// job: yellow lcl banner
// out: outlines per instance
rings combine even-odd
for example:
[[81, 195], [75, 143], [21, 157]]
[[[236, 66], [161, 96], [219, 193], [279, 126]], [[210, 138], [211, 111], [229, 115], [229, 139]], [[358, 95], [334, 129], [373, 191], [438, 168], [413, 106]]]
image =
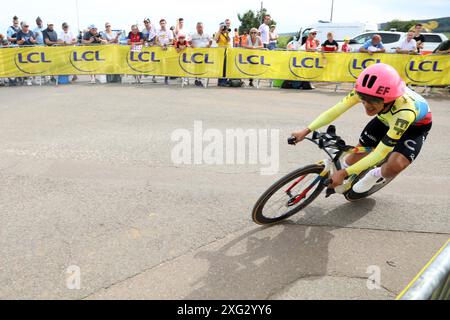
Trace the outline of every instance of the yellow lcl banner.
[[385, 63], [393, 66], [407, 83], [423, 85], [450, 85], [450, 55], [428, 55], [376, 54], [372, 55], [359, 53], [327, 53], [292, 51], [274, 51], [233, 49], [227, 51], [227, 78], [245, 78], [274, 79], [327, 82], [355, 82], [361, 72], [370, 65], [376, 63]]
[[38, 47], [20, 47], [0, 49], [0, 77], [17, 77], [47, 75], [117, 74], [128, 74], [135, 75], [142, 74], [185, 77], [191, 77], [218, 78], [223, 76], [223, 72], [225, 56], [225, 49], [189, 49], [179, 53], [173, 47], [167, 50], [157, 47], [150, 47], [139, 50], [133, 50], [128, 46], [106, 45], [102, 46]]
[[225, 57], [226, 57], [226, 78], [237, 78], [276, 79], [327, 82], [354, 82], [363, 70], [374, 63], [386, 63], [393, 66], [407, 83], [422, 85], [450, 85], [450, 55], [429, 55], [425, 56], [389, 54], [331, 53], [311, 53], [299, 51], [276, 51], [214, 48], [208, 49], [188, 49], [179, 53], [173, 47], [166, 50], [156, 47], [142, 48], [142, 50], [133, 50], [128, 46], [109, 45], [111, 46], [53, 47], [21, 47], [0, 49], [0, 77], [20, 77], [44, 75], [101, 74], [143, 74], [164, 76], [218, 78], [223, 77]]

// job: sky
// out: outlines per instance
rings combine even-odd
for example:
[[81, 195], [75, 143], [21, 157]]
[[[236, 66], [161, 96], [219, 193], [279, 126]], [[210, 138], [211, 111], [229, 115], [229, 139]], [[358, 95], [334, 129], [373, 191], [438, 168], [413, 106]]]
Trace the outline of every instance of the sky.
[[[232, 28], [240, 26], [236, 15], [250, 9], [255, 10], [261, 8], [261, 1], [257, 0], [200, 1], [176, 0], [161, 1], [141, 0], [122, 1], [102, 0], [78, 0], [80, 29], [84, 29], [90, 24], [96, 24], [101, 31], [106, 21], [112, 23], [113, 29], [124, 29], [128, 31], [133, 23], [138, 23], [142, 29], [144, 18], [150, 18], [153, 24], [157, 24], [161, 18], [165, 18], [169, 25], [175, 25], [177, 18], [183, 17], [185, 20], [186, 32], [195, 31], [195, 26], [198, 21], [204, 22], [206, 32], [213, 33], [217, 31], [219, 24], [227, 18], [232, 19]], [[396, 19], [404, 20], [437, 18], [450, 16], [450, 0], [430, 0], [422, 1], [400, 0], [334, 0], [334, 17], [333, 22], [368, 22], [381, 23]], [[55, 23], [56, 29], [60, 31], [62, 22], [68, 22], [75, 33], [78, 29], [76, 0], [63, 0], [56, 2], [52, 0], [42, 0], [38, 1], [27, 1], [26, 6], [15, 5], [11, 2], [7, 5], [3, 5], [0, 11], [0, 33], [4, 33], [11, 24], [13, 15], [18, 15], [21, 21], [25, 20], [34, 28], [35, 20], [38, 15], [42, 18], [45, 24], [51, 20]], [[320, 20], [330, 20], [332, 0], [316, 0], [312, 1], [294, 0], [263, 0], [264, 5], [277, 23], [278, 33], [294, 32]]]

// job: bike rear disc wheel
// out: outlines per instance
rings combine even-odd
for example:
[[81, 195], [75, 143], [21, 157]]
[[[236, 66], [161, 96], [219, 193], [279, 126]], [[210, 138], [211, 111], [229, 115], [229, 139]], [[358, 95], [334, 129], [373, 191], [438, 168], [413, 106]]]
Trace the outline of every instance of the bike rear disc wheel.
[[[318, 197], [325, 187], [322, 182], [327, 177], [319, 177], [325, 167], [317, 164], [305, 167], [297, 170], [284, 177], [271, 186], [260, 198], [253, 209], [252, 216], [254, 222], [261, 225], [268, 225], [276, 223], [286, 219], [294, 215], [305, 208], [310, 204]], [[286, 191], [290, 189], [289, 193]]]

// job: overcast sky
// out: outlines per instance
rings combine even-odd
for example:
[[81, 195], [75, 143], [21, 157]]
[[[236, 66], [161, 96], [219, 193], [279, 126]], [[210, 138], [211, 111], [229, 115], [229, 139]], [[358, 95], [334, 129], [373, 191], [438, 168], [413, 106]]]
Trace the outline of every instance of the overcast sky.
[[[84, 29], [88, 25], [94, 22], [103, 31], [105, 21], [111, 22], [115, 29], [129, 29], [131, 24], [138, 22], [141, 28], [143, 19], [148, 16], [155, 24], [163, 17], [167, 19], [170, 25], [175, 25], [175, 20], [180, 17], [185, 18], [187, 31], [194, 30], [196, 22], [203, 21], [207, 32], [214, 33], [218, 28], [219, 23], [229, 17], [233, 22], [232, 28], [240, 25], [236, 15], [250, 9], [257, 10], [261, 5], [261, 1], [251, 0], [206, 1], [202, 0], [172, 0], [162, 1], [140, 0], [119, 1], [107, 0], [79, 0], [80, 27]], [[426, 0], [422, 1], [400, 0], [335, 0], [334, 22], [352, 22], [356, 21], [381, 23], [394, 19], [408, 20], [413, 19], [424, 19], [450, 16], [450, 0]], [[34, 27], [37, 15], [41, 16], [46, 24], [50, 19], [56, 24], [59, 31], [63, 22], [67, 22], [71, 25], [73, 32], [77, 30], [76, 0], [41, 0], [39, 1], [27, 1], [25, 5], [11, 2], [5, 3], [0, 11], [0, 32], [5, 33], [11, 22], [13, 16], [18, 15], [21, 20], [25, 20]], [[278, 22], [278, 32], [295, 32], [302, 26], [306, 26], [319, 20], [329, 20], [331, 12], [331, 0], [302, 1], [298, 0], [265, 0], [264, 5], [272, 16]]]

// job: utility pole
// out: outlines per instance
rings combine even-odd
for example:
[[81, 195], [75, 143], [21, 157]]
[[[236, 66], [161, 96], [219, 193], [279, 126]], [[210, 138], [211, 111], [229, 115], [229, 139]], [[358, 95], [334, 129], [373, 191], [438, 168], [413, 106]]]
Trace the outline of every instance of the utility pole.
[[79, 13], [79, 9], [78, 0], [76, 0], [76, 10], [77, 18], [78, 32], [82, 31], [80, 29], [80, 24]]
[[334, 0], [332, 0], [331, 13], [330, 23], [331, 22], [333, 22], [333, 18], [334, 6]]

